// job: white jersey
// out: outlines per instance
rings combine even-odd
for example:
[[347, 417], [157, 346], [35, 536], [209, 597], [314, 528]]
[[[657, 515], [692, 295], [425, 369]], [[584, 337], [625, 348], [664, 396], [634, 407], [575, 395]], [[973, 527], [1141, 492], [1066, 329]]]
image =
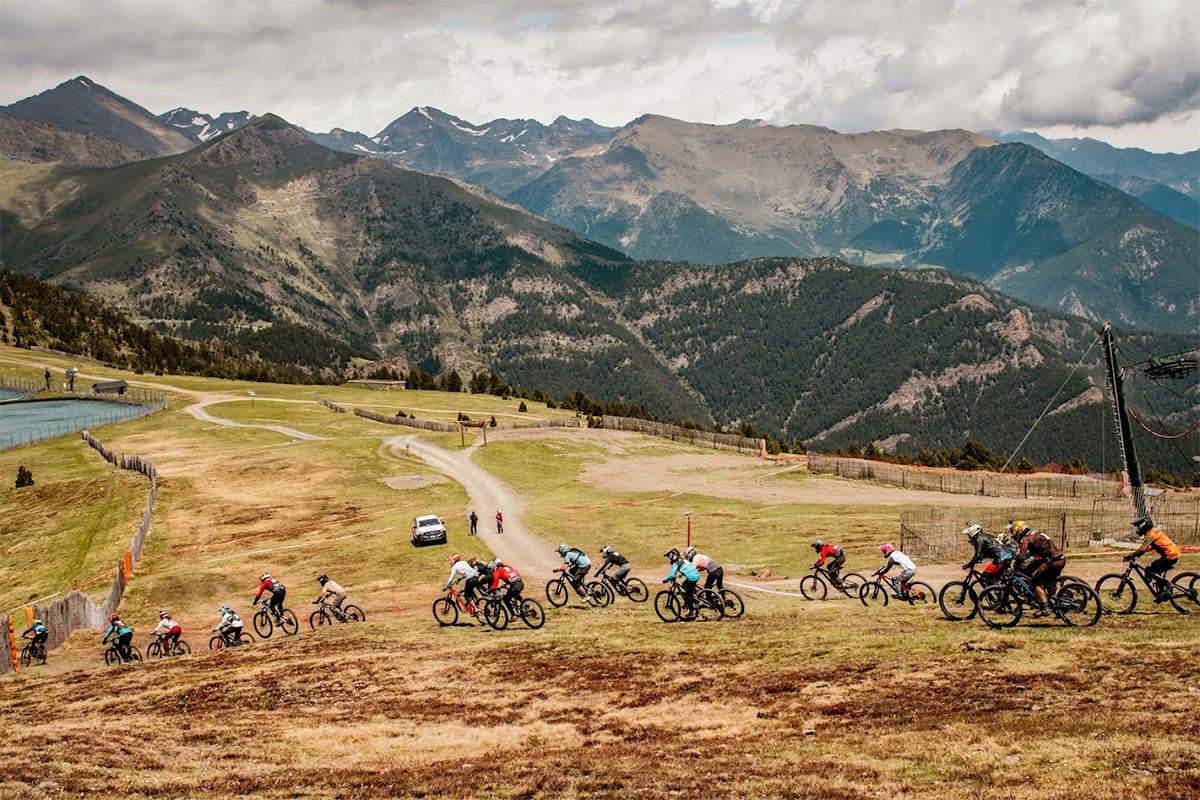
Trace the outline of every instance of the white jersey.
[[171, 617], [160, 619], [159, 623], [151, 633], [156, 633], [160, 630], [166, 630], [168, 632], [179, 624]]
[[459, 560], [452, 565], [450, 575], [446, 584], [447, 588], [460, 580], [466, 579], [477, 578], [479, 575], [478, 571], [465, 561]]
[[909, 570], [916, 570], [915, 564], [910, 557], [898, 550], [893, 550], [889, 557], [894, 563], [900, 567], [902, 571]]
[[231, 611], [225, 614], [224, 614], [218, 626], [219, 629], [231, 628], [239, 628], [243, 627], [243, 623], [240, 617], [235, 613]]
[[332, 595], [346, 595], [346, 590], [338, 584], [331, 580], [327, 580], [323, 586], [323, 592], [322, 597]]

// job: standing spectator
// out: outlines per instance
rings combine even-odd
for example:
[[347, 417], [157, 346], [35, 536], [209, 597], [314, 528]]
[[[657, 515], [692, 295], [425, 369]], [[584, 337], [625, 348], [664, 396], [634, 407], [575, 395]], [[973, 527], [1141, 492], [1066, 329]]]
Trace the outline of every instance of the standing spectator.
[[45, 367], [44, 375], [45, 383], [45, 389], [50, 391], [51, 385], [51, 374], [49, 368]]
[[71, 367], [66, 373], [68, 380], [68, 391], [73, 393], [74, 387], [73, 389], [75, 377], [78, 371], [76, 367]]
[[477, 533], [478, 516], [474, 510], [472, 510], [469, 517], [470, 527], [470, 535], [475, 536]]
[[497, 533], [502, 535], [503, 531], [503, 517], [501, 511], [498, 510], [496, 514], [496, 519]]

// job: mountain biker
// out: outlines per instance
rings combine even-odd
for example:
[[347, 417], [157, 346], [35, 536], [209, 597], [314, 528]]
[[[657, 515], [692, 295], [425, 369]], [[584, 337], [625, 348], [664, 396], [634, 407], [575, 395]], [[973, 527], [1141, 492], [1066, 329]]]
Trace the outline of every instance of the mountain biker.
[[1048, 604], [1048, 591], [1051, 590], [1065, 567], [1065, 556], [1047, 535], [1031, 528], [1023, 521], [1018, 520], [1010, 524], [1012, 535], [1019, 544], [1018, 562], [1029, 575], [1040, 605], [1038, 610], [1033, 616], [1037, 618], [1048, 616], [1052, 613]]
[[995, 578], [1009, 565], [1016, 554], [1017, 550], [1007, 545], [998, 538], [985, 532], [979, 524], [970, 524], [962, 532], [972, 544], [974, 551], [972, 558], [962, 566], [963, 570], [969, 571], [980, 561], [986, 558], [991, 560], [990, 564], [984, 568], [983, 573], [989, 581]]
[[462, 560], [457, 552], [448, 557], [451, 565], [451, 571], [445, 587], [446, 590], [459, 581], [464, 580], [463, 596], [467, 603], [468, 612], [474, 613], [474, 604], [476, 597], [476, 590], [481, 584], [479, 572], [467, 562]]
[[583, 582], [591, 566], [591, 562], [588, 556], [577, 548], [570, 547], [565, 543], [561, 543], [555, 550], [563, 559], [563, 564], [554, 572], [564, 572], [567, 580], [579, 595], [589, 604], [593, 603], [593, 599], [584, 592]]
[[342, 604], [346, 598], [347, 594], [346, 590], [337, 583], [331, 580], [325, 575], [320, 575], [317, 580], [322, 588], [320, 593], [315, 603], [325, 600], [329, 608], [339, 616], [341, 615], [340, 609]]
[[[35, 619], [32, 625], [21, 634], [22, 638], [30, 638], [30, 646], [35, 649], [40, 647], [44, 653], [46, 639], [48, 638], [48, 630], [42, 619]], [[29, 636], [30, 632], [33, 632], [33, 636]]]
[[[1125, 561], [1133, 561], [1152, 549], [1158, 554], [1158, 558], [1145, 568], [1146, 574], [1166, 584], [1166, 573], [1175, 566], [1182, 554], [1181, 549], [1160, 529], [1155, 527], [1153, 522], [1148, 516], [1141, 516], [1130, 523], [1144, 539], [1142, 546], [1136, 551], [1124, 557]], [[1156, 596], [1156, 602], [1162, 602], [1170, 596], [1169, 592], [1160, 590], [1159, 581], [1149, 580]]]
[[163, 645], [165, 653], [170, 654], [177, 645], [182, 631], [181, 627], [177, 621], [172, 618], [168, 611], [163, 610], [159, 612], [159, 623], [151, 633], [158, 633], [161, 629], [166, 631], [163, 637]]
[[116, 650], [124, 662], [131, 661], [130, 643], [133, 635], [133, 629], [124, 623], [117, 613], [112, 613], [109, 618], [109, 627], [101, 643], [106, 645], [110, 637], [116, 636]]
[[600, 548], [600, 553], [605, 560], [596, 573], [598, 578], [603, 577], [609, 568], [614, 568], [614, 573], [608, 577], [617, 586], [623, 585], [631, 569], [628, 559], [607, 545]]
[[286, 590], [282, 583], [264, 571], [259, 577], [261, 583], [252, 605], [257, 605], [264, 591], [270, 591], [271, 595], [269, 603], [269, 607], [276, 617], [282, 617], [284, 599], [286, 595]]
[[900, 590], [906, 597], [909, 591], [908, 584], [915, 574], [917, 568], [911, 558], [896, 548], [890, 542], [882, 545], [877, 549], [889, 559], [885, 565], [873, 573], [873, 577], [887, 574], [893, 566], [899, 566], [901, 570], [897, 577], [899, 582]]
[[693, 618], [697, 615], [696, 602], [696, 594], [698, 582], [700, 577], [698, 567], [683, 558], [678, 549], [673, 548], [663, 555], [672, 565], [671, 571], [662, 583], [672, 583], [678, 574], [682, 574], [684, 579], [683, 592], [687, 618]]
[[683, 558], [693, 564], [698, 570], [706, 573], [705, 589], [711, 589], [715, 585], [718, 591], [723, 590], [723, 567], [708, 555], [698, 554], [695, 547], [690, 546], [683, 552]]
[[244, 625], [239, 615], [237, 615], [229, 605], [220, 606], [219, 612], [222, 616], [218, 624], [212, 631], [218, 632], [225, 641], [233, 647], [241, 644], [241, 636]]
[[839, 573], [845, 563], [845, 556], [843, 550], [840, 546], [825, 543], [821, 540], [816, 540], [811, 545], [818, 555], [818, 559], [813, 565], [814, 569], [825, 565], [827, 559], [830, 559], [826, 570], [835, 586], [840, 588], [842, 584]]
[[490, 563], [492, 577], [489, 589], [495, 593], [503, 582], [506, 586], [504, 598], [505, 603], [511, 608], [518, 608], [522, 601], [522, 593], [524, 589], [523, 580], [518, 572], [512, 567], [503, 563], [498, 557]]

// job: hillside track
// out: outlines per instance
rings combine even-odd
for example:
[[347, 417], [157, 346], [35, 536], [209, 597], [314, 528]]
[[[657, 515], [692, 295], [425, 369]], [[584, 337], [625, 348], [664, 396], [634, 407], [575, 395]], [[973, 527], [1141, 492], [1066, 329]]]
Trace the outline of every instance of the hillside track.
[[209, 397], [187, 407], [185, 411], [195, 418], [199, 420], [227, 427], [248, 428], [259, 428], [269, 430], [298, 439], [312, 441], [321, 440], [325, 437], [296, 430], [285, 426], [243, 423], [214, 416], [206, 410], [207, 406], [241, 399], [222, 394]]

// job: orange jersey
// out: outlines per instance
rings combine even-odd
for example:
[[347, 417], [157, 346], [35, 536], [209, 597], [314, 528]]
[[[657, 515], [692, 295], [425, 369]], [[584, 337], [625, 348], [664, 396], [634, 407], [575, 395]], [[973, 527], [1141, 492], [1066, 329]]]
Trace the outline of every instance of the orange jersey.
[[1154, 550], [1162, 556], [1168, 559], [1177, 559], [1181, 557], [1182, 551], [1161, 529], [1156, 528], [1152, 528], [1146, 535], [1145, 541], [1149, 548]]

